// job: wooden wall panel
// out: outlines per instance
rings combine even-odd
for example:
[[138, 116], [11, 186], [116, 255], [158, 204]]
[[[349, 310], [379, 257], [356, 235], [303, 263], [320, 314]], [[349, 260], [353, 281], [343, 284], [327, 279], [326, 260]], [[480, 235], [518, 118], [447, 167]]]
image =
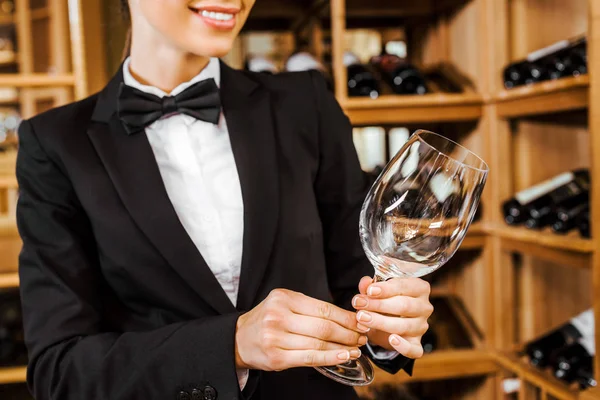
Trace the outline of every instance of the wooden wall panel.
[[512, 171], [514, 182], [514, 190], [518, 191], [556, 175], [572, 169], [590, 166], [591, 158], [589, 143], [590, 137], [586, 126], [578, 123], [562, 123], [558, 121], [521, 121], [516, 123], [514, 131], [514, 143], [512, 149], [514, 160]]
[[567, 266], [534, 259], [531, 257], [523, 256], [522, 265], [518, 270], [518, 281], [519, 291], [518, 295], [519, 335], [517, 341], [521, 343], [532, 339], [541, 335], [555, 327], [564, 323], [577, 314], [591, 307], [591, 292], [587, 290], [580, 290], [589, 286], [592, 277], [590, 269], [571, 268]]
[[448, 27], [448, 33], [449, 61], [458, 67], [462, 73], [463, 73], [474, 82], [477, 89], [481, 88], [482, 81], [483, 77], [481, 57], [481, 50], [484, 45], [479, 22], [482, 17], [483, 7], [482, 1], [470, 1], [449, 18]]

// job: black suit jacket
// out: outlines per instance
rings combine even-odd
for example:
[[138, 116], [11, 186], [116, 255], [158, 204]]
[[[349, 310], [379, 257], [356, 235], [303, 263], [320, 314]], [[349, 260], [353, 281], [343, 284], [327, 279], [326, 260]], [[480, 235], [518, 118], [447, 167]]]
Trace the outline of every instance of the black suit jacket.
[[[127, 135], [116, 114], [117, 91], [123, 77], [120, 71], [101, 93], [22, 122], [17, 169], [20, 191], [18, 225], [24, 246], [19, 262], [26, 341], [31, 356], [27, 380], [37, 400], [113, 400], [190, 398], [211, 398], [210, 387], [215, 389], [219, 399], [231, 400], [246, 397], [263, 400], [324, 399], [355, 399], [353, 390], [324, 377], [309, 367], [275, 373], [253, 371], [247, 390], [240, 394], [234, 362], [234, 339], [237, 316], [255, 306], [275, 288], [286, 288], [348, 308], [360, 278], [373, 272], [359, 243], [358, 216], [367, 189], [351, 138], [351, 125], [317, 73], [300, 73], [271, 76], [235, 71], [222, 64], [221, 97], [242, 189], [245, 227], [238, 305], [234, 307], [180, 223], [168, 198], [146, 134]], [[412, 368], [412, 362], [400, 356], [393, 361], [378, 364], [392, 372]]]

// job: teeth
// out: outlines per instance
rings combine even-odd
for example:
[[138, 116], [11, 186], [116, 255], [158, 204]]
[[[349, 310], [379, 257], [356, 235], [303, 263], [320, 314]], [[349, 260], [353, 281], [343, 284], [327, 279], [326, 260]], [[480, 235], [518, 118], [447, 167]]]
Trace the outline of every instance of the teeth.
[[233, 14], [224, 13], [218, 12], [212, 12], [204, 10], [203, 10], [201, 14], [204, 17], [220, 21], [228, 21], [232, 19], [233, 19]]

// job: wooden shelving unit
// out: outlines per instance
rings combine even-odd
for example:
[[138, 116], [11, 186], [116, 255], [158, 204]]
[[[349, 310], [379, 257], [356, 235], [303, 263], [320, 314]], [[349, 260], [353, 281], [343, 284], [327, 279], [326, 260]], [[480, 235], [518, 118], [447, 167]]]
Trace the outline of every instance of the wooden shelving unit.
[[371, 99], [348, 99], [342, 102], [342, 107], [354, 125], [391, 124], [426, 123], [439, 122], [471, 121], [479, 119], [482, 115], [482, 109], [483, 101], [482, 97], [476, 94], [432, 94], [421, 96], [383, 96], [375, 100]]
[[504, 90], [497, 94], [494, 100], [497, 105], [498, 115], [504, 118], [512, 118], [557, 113], [587, 108], [589, 103], [589, 75], [583, 75], [578, 77], [566, 78], [554, 81], [543, 82], [529, 86], [519, 87], [509, 90]]
[[18, 273], [14, 272], [16, 273], [10, 273], [0, 274], [0, 289], [15, 288], [19, 287], [19, 278]]
[[[97, 79], [105, 83], [107, 78], [104, 63], [104, 45], [94, 45], [94, 41], [102, 36], [99, 8], [100, 0], [46, 0], [45, 7], [30, 9], [30, 0], [15, 0], [15, 14], [0, 18], [0, 25], [7, 26], [13, 25], [16, 33], [16, 49], [13, 55], [0, 53], [0, 65], [14, 64], [17, 69], [15, 73], [0, 73], [0, 87], [18, 89], [18, 97], [2, 102], [7, 106], [17, 106], [23, 118], [28, 118], [49, 108], [61, 105], [86, 96], [95, 88], [94, 83]], [[21, 245], [16, 226], [14, 211], [14, 201], [17, 184], [14, 174], [14, 154], [2, 153], [0, 160], [0, 290], [18, 288], [17, 260]], [[25, 383], [26, 367], [9, 368], [0, 368], [0, 384]]]
[[492, 358], [500, 367], [513, 373], [522, 380], [543, 389], [544, 397], [551, 396], [559, 400], [575, 400], [579, 398], [579, 392], [572, 389], [557, 379], [555, 379], [517, 359], [515, 356], [498, 353], [493, 353]]
[[415, 366], [413, 373], [413, 377], [403, 374], [391, 375], [386, 372], [376, 368], [376, 384], [397, 383], [424, 381], [430, 381], [450, 379], [458, 379], [476, 376], [482, 376], [496, 373], [501, 369], [492, 353], [482, 350], [441, 350], [424, 356]]
[[583, 238], [577, 234], [573, 233], [565, 235], [559, 235], [547, 230], [537, 231], [519, 227], [512, 227], [501, 224], [496, 224], [488, 227], [488, 232], [500, 238], [519, 242], [530, 245], [535, 245], [551, 249], [590, 254], [595, 251], [594, 242], [590, 239]]
[[0, 384], [5, 384], [24, 383], [26, 379], [26, 367], [12, 367], [10, 368], [0, 368]]

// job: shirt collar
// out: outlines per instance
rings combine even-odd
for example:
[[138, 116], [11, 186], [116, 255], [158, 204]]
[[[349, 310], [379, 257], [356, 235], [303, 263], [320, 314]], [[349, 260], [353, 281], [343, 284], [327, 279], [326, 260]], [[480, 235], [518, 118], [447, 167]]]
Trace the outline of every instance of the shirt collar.
[[155, 87], [147, 85], [144, 85], [137, 81], [132, 75], [130, 71], [130, 57], [128, 57], [123, 64], [123, 75], [124, 83], [127, 85], [142, 91], [156, 96], [161, 98], [167, 96], [174, 96], [182, 92], [189, 87], [198, 82], [206, 79], [213, 78], [218, 87], [220, 85], [220, 66], [218, 58], [211, 58], [205, 68], [195, 77], [191, 80], [183, 83], [179, 85], [169, 94]]

